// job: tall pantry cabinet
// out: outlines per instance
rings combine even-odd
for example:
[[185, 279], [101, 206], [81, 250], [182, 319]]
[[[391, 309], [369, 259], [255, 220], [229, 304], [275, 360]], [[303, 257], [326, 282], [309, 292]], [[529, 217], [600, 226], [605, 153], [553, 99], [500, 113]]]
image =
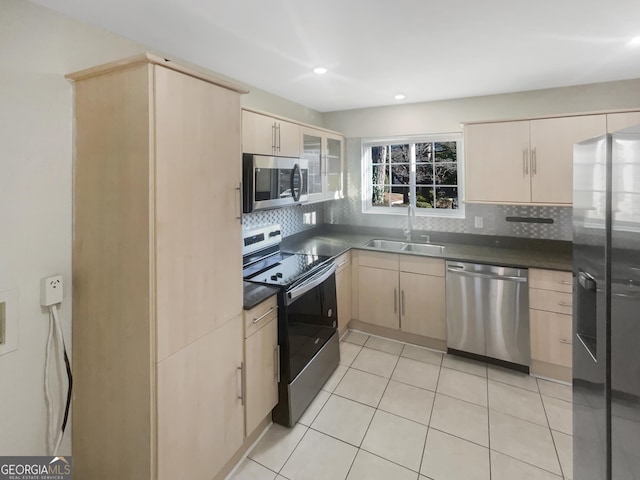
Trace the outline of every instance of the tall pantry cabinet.
[[240, 88], [147, 54], [68, 75], [75, 88], [74, 239], [73, 244], [73, 366], [74, 372], [73, 425], [74, 477], [81, 479], [165, 480], [213, 478], [243, 444], [242, 367], [243, 349], [240, 203], [241, 147]]

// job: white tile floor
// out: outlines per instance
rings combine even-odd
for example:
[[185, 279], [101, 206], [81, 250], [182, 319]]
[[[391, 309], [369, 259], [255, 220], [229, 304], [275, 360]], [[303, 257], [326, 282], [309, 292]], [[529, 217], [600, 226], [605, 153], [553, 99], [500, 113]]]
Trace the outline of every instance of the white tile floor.
[[351, 331], [341, 343], [341, 364], [292, 430], [274, 423], [230, 478], [234, 480], [316, 479], [339, 480], [510, 480], [514, 479], [547, 480], [572, 479], [572, 442], [571, 387], [481, 363]]

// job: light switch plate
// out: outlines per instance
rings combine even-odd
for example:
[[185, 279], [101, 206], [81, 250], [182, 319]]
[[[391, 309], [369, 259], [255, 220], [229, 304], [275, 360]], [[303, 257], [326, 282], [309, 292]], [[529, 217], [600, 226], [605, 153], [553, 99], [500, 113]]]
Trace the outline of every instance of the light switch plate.
[[11, 290], [9, 291], [0, 292], [0, 330], [0, 355], [2, 355], [16, 350], [18, 346], [18, 308], [17, 304], [18, 298], [18, 290]]
[[483, 217], [481, 216], [475, 216], [475, 228], [483, 228]]

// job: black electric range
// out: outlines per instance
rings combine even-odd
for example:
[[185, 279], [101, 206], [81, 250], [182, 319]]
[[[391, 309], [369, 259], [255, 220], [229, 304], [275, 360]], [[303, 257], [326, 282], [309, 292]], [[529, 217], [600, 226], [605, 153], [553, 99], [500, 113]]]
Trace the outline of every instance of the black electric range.
[[335, 265], [329, 256], [287, 253], [280, 251], [281, 231], [279, 224], [246, 231], [243, 236], [243, 278], [247, 282], [278, 287], [278, 342], [280, 350], [279, 404], [273, 409], [273, 421], [292, 427], [339, 364], [338, 317], [335, 278]]

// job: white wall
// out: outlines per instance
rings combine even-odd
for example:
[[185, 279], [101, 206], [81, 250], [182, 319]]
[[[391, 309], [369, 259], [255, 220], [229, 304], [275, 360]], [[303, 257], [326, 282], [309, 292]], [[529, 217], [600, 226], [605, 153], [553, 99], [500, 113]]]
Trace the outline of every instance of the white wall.
[[[0, 455], [44, 455], [46, 418], [43, 384], [45, 349], [49, 317], [39, 305], [39, 279], [55, 273], [63, 274], [66, 292], [61, 311], [67, 345], [71, 344], [72, 154], [72, 87], [64, 78], [64, 74], [101, 63], [143, 52], [145, 47], [105, 31], [88, 26], [22, 0], [0, 0], [0, 292], [17, 289], [19, 293], [19, 343], [18, 350], [0, 357]], [[244, 99], [245, 104], [296, 117], [306, 122], [321, 124], [321, 114], [257, 90]], [[70, 436], [67, 434], [60, 453], [70, 454]]]
[[348, 137], [369, 137], [433, 133], [456, 132], [462, 131], [461, 122], [485, 121], [524, 118], [599, 111], [636, 108], [640, 111], [640, 79], [623, 81], [487, 96], [411, 104], [325, 113], [324, 118], [325, 127], [341, 132]]

